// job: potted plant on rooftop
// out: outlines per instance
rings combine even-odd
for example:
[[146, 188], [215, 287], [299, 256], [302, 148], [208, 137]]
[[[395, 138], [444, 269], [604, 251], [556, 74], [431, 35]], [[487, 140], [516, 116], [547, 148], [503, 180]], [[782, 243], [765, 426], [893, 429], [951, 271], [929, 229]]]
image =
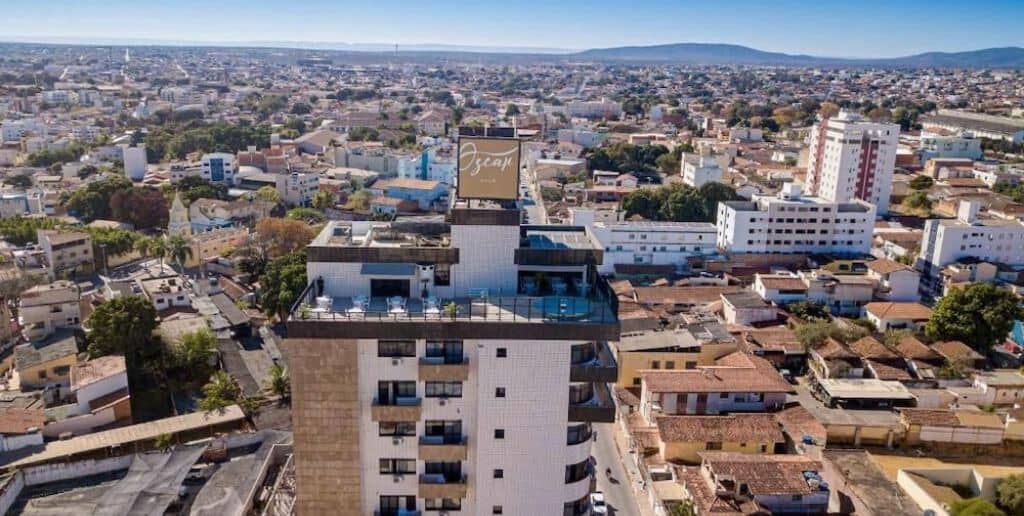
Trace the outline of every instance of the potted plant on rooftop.
[[458, 311], [458, 305], [454, 301], [450, 301], [450, 302], [444, 305], [444, 314], [448, 317], [453, 320], [456, 318]]

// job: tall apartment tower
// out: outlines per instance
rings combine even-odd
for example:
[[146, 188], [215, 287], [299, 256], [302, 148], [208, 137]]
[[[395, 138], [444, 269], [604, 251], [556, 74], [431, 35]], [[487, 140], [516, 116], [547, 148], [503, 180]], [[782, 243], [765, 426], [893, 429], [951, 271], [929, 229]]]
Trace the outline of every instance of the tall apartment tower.
[[553, 516], [589, 514], [594, 470], [591, 460], [592, 422], [614, 422], [615, 411], [608, 384], [616, 379], [617, 367], [607, 343], [618, 339], [620, 328], [607, 288], [596, 274], [604, 250], [579, 226], [520, 226], [520, 212], [514, 203], [455, 200], [444, 221], [417, 219], [387, 223], [331, 221], [307, 248], [309, 285], [289, 316], [285, 348], [292, 380], [294, 443], [298, 515], [397, 515], [419, 514]]
[[899, 132], [898, 124], [868, 122], [855, 113], [841, 111], [837, 116], [818, 123], [812, 128], [807, 179], [808, 193], [836, 203], [846, 203], [859, 199], [875, 205], [877, 215], [887, 214], [892, 186]]

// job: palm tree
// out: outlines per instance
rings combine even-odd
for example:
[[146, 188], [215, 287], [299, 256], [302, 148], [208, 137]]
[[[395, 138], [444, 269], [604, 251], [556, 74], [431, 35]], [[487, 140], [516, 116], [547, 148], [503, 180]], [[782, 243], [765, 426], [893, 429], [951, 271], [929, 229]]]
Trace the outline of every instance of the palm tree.
[[186, 260], [193, 257], [193, 252], [189, 241], [184, 237], [180, 235], [175, 235], [166, 239], [166, 255], [179, 265], [179, 269], [183, 269]]
[[159, 258], [161, 267], [163, 267], [164, 259], [167, 255], [167, 244], [164, 238], [158, 237], [142, 237], [135, 242], [134, 246], [135, 250], [139, 251], [143, 256]]
[[311, 206], [316, 209], [322, 210], [333, 206], [337, 201], [335, 196], [330, 191], [321, 190], [315, 194], [311, 202]]
[[204, 396], [199, 403], [199, 409], [206, 411], [221, 410], [233, 404], [238, 403], [242, 395], [241, 389], [235, 379], [226, 372], [222, 370], [214, 373], [210, 378], [209, 382], [202, 387], [202, 391]]
[[276, 395], [280, 397], [282, 401], [287, 400], [290, 394], [290, 380], [284, 367], [279, 364], [274, 364], [270, 370], [270, 377], [268, 383], [268, 388]]

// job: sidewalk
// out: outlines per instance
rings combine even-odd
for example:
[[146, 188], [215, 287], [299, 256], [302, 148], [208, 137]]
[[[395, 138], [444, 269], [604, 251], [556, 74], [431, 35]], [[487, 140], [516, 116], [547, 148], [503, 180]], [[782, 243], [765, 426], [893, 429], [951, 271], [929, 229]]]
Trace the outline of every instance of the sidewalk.
[[639, 510], [642, 516], [657, 516], [651, 504], [651, 491], [652, 487], [648, 485], [644, 485], [643, 477], [637, 465], [636, 452], [629, 449], [629, 438], [619, 422], [613, 423], [614, 433], [613, 431], [614, 440], [620, 459], [626, 470], [629, 477], [630, 484], [634, 492]]

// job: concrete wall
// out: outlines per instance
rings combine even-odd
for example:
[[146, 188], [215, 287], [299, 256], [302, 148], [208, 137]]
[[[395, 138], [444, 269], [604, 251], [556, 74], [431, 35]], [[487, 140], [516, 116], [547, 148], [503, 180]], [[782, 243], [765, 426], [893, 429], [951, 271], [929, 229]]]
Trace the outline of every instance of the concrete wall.
[[17, 499], [25, 485], [24, 480], [24, 476], [19, 470], [6, 479], [0, 487], [0, 513], [5, 514], [10, 514], [10, 509]]
[[37, 431], [32, 433], [16, 435], [0, 435], [0, 452], [6, 452], [16, 450], [30, 446], [41, 446], [43, 443], [43, 432]]
[[119, 457], [102, 459], [78, 461], [69, 463], [54, 463], [24, 468], [25, 485], [30, 486], [65, 480], [126, 469], [130, 466], [133, 460], [133, 454]]
[[[701, 464], [701, 459], [698, 454], [707, 450], [707, 442], [699, 441], [695, 442], [676, 442], [662, 443], [660, 447], [661, 454], [667, 461], [681, 461], [691, 464]], [[760, 455], [765, 454], [774, 454], [774, 442], [722, 442], [720, 451]]]

